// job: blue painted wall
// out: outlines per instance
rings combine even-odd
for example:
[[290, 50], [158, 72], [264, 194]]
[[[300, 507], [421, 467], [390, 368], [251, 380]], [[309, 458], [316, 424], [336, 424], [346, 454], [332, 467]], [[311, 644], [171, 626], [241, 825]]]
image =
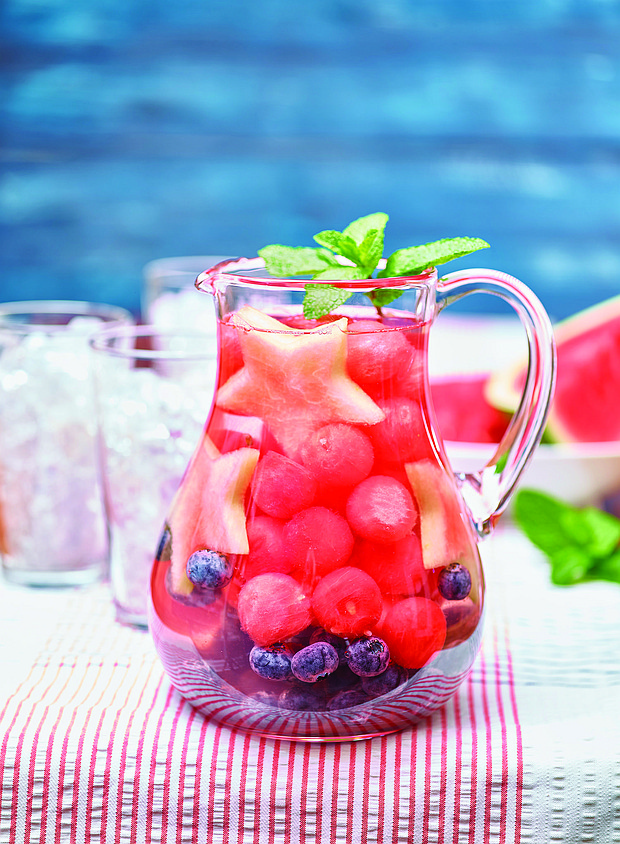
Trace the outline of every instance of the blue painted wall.
[[[269, 241], [310, 245], [315, 230], [342, 227], [355, 217], [378, 210], [388, 211], [387, 251], [459, 233], [484, 237], [493, 248], [453, 266], [481, 264], [512, 272], [534, 288], [555, 319], [620, 292], [620, 2], [613, 0], [312, 0], [303, 4], [282, 0], [4, 0], [2, 15], [0, 114], [2, 133], [0, 299], [81, 298], [117, 303], [138, 311], [141, 267], [152, 258], [186, 254], [252, 254]], [[489, 297], [472, 297], [467, 309], [483, 311], [500, 307]]]

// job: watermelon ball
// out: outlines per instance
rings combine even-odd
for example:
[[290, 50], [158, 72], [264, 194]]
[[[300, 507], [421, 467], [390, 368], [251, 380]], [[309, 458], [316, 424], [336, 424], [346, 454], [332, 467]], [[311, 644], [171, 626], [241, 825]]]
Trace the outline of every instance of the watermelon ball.
[[420, 537], [414, 532], [393, 543], [382, 543], [365, 540], [358, 541], [351, 560], [357, 566], [371, 575], [384, 594], [407, 596], [413, 596], [423, 589], [429, 578], [429, 573], [424, 567]]
[[443, 647], [446, 636], [446, 619], [440, 607], [432, 600], [421, 597], [411, 597], [396, 603], [387, 612], [380, 626], [380, 635], [385, 641], [395, 662], [405, 668], [420, 669], [430, 658], [435, 653]]
[[369, 429], [377, 460], [381, 459], [387, 463], [398, 464], [412, 462], [434, 455], [429, 441], [424, 417], [420, 403], [409, 398], [401, 397], [377, 399], [376, 403], [385, 414], [385, 419]]
[[354, 539], [346, 519], [342, 516], [326, 508], [315, 506], [299, 512], [283, 527], [283, 541], [292, 567], [302, 573], [313, 576], [322, 576], [339, 567], [348, 560], [354, 545]]
[[295, 653], [291, 661], [291, 669], [294, 676], [304, 682], [313, 683], [332, 673], [338, 668], [339, 662], [338, 654], [335, 648], [327, 642], [318, 641], [308, 645]]
[[347, 370], [350, 377], [363, 387], [370, 387], [390, 379], [399, 372], [408, 368], [414, 352], [403, 330], [383, 327], [375, 320], [360, 320], [349, 322], [347, 330]]
[[342, 423], [334, 423], [322, 427], [312, 434], [301, 448], [300, 457], [303, 463], [322, 485], [354, 486], [370, 474], [374, 460], [373, 446], [367, 434], [352, 426]]
[[250, 652], [249, 659], [250, 666], [256, 674], [266, 679], [279, 681], [288, 679], [292, 676], [291, 667], [291, 660], [293, 656], [292, 650], [284, 644], [277, 644], [275, 645], [266, 647], [254, 646]]
[[186, 562], [186, 573], [188, 578], [195, 586], [213, 589], [221, 588], [230, 582], [234, 571], [233, 565], [226, 556], [217, 552], [204, 549], [192, 553]]
[[249, 580], [241, 589], [238, 597], [237, 610], [241, 627], [251, 638], [255, 644], [263, 646], [272, 645], [293, 636], [309, 626], [312, 620], [310, 600], [298, 582], [288, 574], [274, 572], [258, 575]]
[[376, 676], [362, 678], [362, 689], [371, 697], [378, 697], [388, 693], [398, 687], [408, 679], [408, 672], [403, 669], [394, 663], [390, 663], [384, 672]]
[[379, 675], [386, 670], [390, 661], [389, 649], [384, 641], [377, 637], [355, 639], [347, 649], [345, 655], [349, 668], [360, 677], [371, 677]]
[[459, 563], [455, 562], [442, 569], [438, 577], [438, 589], [442, 596], [448, 600], [461, 600], [467, 597], [470, 593], [472, 582], [470, 573], [466, 567]]
[[278, 572], [289, 573], [291, 566], [283, 542], [283, 532], [284, 522], [268, 515], [257, 515], [247, 521], [247, 532], [249, 547], [249, 553], [245, 558], [243, 573], [246, 581], [257, 575], [268, 572]]
[[311, 505], [316, 494], [317, 484], [313, 476], [308, 469], [283, 455], [271, 450], [261, 458], [256, 467], [251, 486], [252, 496], [257, 506], [265, 513], [276, 518], [287, 519]]
[[379, 542], [391, 543], [401, 539], [411, 532], [418, 518], [417, 510], [410, 492], [403, 484], [391, 476], [373, 475], [358, 484], [348, 498], [346, 508], [346, 517], [353, 531], [363, 538]]
[[369, 631], [380, 617], [383, 605], [379, 588], [373, 579], [366, 573], [359, 569], [346, 565], [326, 575], [317, 584], [312, 595], [312, 609], [317, 619], [325, 630], [343, 638], [355, 638]]

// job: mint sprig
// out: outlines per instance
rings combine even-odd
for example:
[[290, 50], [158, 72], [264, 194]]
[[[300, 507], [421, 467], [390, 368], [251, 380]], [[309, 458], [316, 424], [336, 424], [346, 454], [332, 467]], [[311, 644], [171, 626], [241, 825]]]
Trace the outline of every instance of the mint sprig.
[[[334, 285], [324, 284], [330, 280], [361, 280], [372, 277], [383, 255], [385, 228], [389, 218], [384, 212], [377, 212], [352, 221], [342, 232], [334, 230], [324, 230], [313, 236], [319, 247], [291, 247], [280, 244], [273, 244], [260, 249], [258, 253], [264, 260], [268, 272], [275, 277], [310, 275], [322, 284], [307, 284], [304, 302], [304, 315], [308, 318], [320, 318], [346, 302], [354, 294]], [[385, 269], [377, 273], [377, 278], [418, 275], [431, 268], [490, 245], [479, 238], [459, 237], [445, 239], [415, 247], [397, 250], [388, 257]], [[403, 295], [401, 290], [378, 288], [367, 294], [379, 313], [383, 307]]]
[[514, 505], [514, 517], [517, 524], [533, 545], [543, 552], [551, 564], [551, 581], [557, 585], [570, 585], [590, 580], [601, 579], [620, 583], [620, 519], [605, 511], [592, 507], [577, 508], [551, 496], [535, 490], [523, 489], [516, 494]]

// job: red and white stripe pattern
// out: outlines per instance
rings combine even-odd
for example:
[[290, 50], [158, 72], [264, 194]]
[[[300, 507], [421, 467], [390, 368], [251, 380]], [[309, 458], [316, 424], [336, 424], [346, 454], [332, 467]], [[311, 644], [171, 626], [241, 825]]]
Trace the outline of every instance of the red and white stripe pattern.
[[523, 755], [509, 644], [501, 623], [488, 621], [483, 646], [471, 674], [446, 706], [413, 728], [381, 738], [356, 742], [307, 744], [255, 737], [205, 719], [173, 690], [153, 650], [149, 637], [114, 624], [105, 589], [69, 593], [64, 617], [25, 680], [0, 708], [1, 843], [108, 844], [155, 842], [197, 842], [208, 844], [342, 842], [349, 844], [372, 842], [440, 842], [447, 844], [521, 841]]

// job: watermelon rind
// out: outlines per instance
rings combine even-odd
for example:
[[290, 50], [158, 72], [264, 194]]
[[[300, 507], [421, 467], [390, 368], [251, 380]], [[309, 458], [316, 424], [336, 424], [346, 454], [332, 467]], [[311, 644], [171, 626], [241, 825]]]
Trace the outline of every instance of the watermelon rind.
[[[600, 338], [600, 332], [613, 325], [618, 337], [619, 360], [618, 373], [620, 378], [620, 294], [587, 308], [556, 324], [554, 330], [558, 360], [555, 397], [552, 403], [545, 431], [545, 440], [557, 443], [611, 441], [620, 438], [620, 406], [613, 414], [601, 403], [598, 407], [590, 402], [587, 408], [588, 419], [591, 423], [591, 432], [586, 436], [575, 432], [575, 425], [569, 412], [573, 408], [584, 411], [584, 387], [598, 384], [610, 388], [611, 393], [620, 397], [620, 381], [611, 385], [610, 373], [602, 364], [601, 355], [594, 357], [588, 356], [586, 348], [588, 339], [595, 333]], [[502, 411], [515, 412], [521, 397], [520, 385], [526, 370], [526, 361], [522, 359], [513, 365], [492, 374], [485, 387], [485, 398], [491, 404]], [[578, 360], [569, 374], [563, 367], [565, 356], [564, 351], [568, 342], [583, 337], [583, 353], [576, 356]], [[615, 430], [608, 425], [614, 418], [618, 420]], [[605, 423], [603, 432], [597, 434], [601, 429], [601, 422]], [[582, 373], [574, 371], [576, 364]]]

